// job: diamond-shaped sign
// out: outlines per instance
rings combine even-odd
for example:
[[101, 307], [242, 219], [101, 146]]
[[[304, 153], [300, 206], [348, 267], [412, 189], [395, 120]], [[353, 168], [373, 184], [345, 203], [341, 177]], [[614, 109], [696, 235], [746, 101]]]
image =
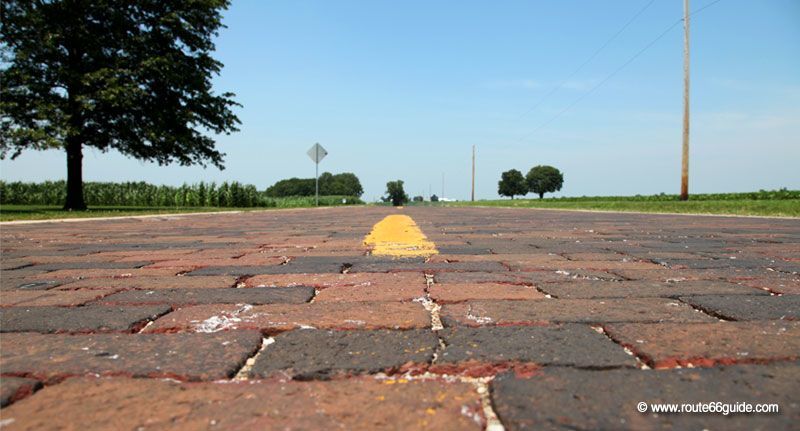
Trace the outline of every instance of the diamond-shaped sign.
[[320, 144], [316, 143], [315, 145], [311, 147], [307, 153], [314, 163], [319, 163], [328, 153]]

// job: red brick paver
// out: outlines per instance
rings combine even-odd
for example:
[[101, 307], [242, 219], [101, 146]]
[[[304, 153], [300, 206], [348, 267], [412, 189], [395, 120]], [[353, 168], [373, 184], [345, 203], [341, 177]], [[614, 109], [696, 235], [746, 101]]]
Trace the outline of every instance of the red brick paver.
[[[568, 212], [493, 208], [363, 207], [257, 212], [2, 226], [0, 264], [0, 426], [5, 429], [500, 429], [795, 429], [799, 416], [800, 343], [797, 299], [800, 293], [800, 222], [793, 220]], [[373, 255], [363, 242], [373, 225], [392, 213], [410, 216], [439, 253], [405, 260]], [[706, 401], [777, 402], [780, 415], [639, 414], [637, 401], [680, 403]]]
[[142, 379], [71, 379], [64, 383], [43, 390], [3, 411], [3, 420], [13, 420], [13, 429], [32, 430], [63, 428], [97, 430], [120, 429], [220, 429], [243, 430], [267, 429], [402, 429], [459, 430], [481, 430], [483, 423], [480, 402], [473, 386], [469, 384], [397, 380], [384, 381], [371, 378], [362, 378], [342, 381], [322, 382], [234, 382], [181, 384], [162, 380]]

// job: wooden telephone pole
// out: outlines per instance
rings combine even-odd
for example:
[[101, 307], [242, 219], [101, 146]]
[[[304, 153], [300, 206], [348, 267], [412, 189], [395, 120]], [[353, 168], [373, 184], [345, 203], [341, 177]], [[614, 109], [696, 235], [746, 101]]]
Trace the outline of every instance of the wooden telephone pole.
[[684, 201], [688, 200], [688, 181], [689, 159], [689, 139], [690, 117], [689, 99], [690, 95], [690, 46], [689, 42], [690, 34], [689, 9], [689, 0], [684, 0], [684, 101], [683, 124], [682, 161], [681, 187], [680, 200]]
[[475, 145], [473, 145], [472, 150], [472, 184], [471, 201], [475, 202]]

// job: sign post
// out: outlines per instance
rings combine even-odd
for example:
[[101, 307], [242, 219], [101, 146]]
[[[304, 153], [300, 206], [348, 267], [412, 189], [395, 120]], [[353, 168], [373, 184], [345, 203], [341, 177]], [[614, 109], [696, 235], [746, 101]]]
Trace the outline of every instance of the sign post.
[[328, 153], [319, 143], [315, 143], [315, 145], [310, 148], [307, 153], [311, 159], [315, 162], [315, 205], [318, 206], [319, 204], [319, 180], [318, 167], [319, 163]]

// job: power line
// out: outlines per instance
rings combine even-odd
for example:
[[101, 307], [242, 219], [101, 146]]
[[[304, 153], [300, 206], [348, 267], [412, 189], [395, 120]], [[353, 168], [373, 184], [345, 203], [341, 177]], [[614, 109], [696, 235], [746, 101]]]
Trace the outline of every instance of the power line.
[[[660, 34], [607, 76], [601, 81], [586, 92], [577, 98], [565, 108], [538, 126], [532, 131], [522, 137], [517, 141], [523, 141], [550, 124], [594, 92], [611, 79], [619, 72], [630, 64], [660, 40], [675, 27], [683, 21], [683, 18], [680, 18], [663, 31]], [[692, 16], [723, 0], [715, 0], [710, 3], [695, 11], [688, 15]]]
[[642, 14], [655, 2], [655, 0], [651, 0], [625, 23], [621, 28], [608, 39], [598, 48], [582, 63], [555, 87], [553, 88], [541, 98], [538, 101], [534, 106], [526, 111], [513, 121], [518, 121], [530, 113], [534, 111], [551, 96], [561, 89], [564, 85], [587, 65], [621, 34]]

